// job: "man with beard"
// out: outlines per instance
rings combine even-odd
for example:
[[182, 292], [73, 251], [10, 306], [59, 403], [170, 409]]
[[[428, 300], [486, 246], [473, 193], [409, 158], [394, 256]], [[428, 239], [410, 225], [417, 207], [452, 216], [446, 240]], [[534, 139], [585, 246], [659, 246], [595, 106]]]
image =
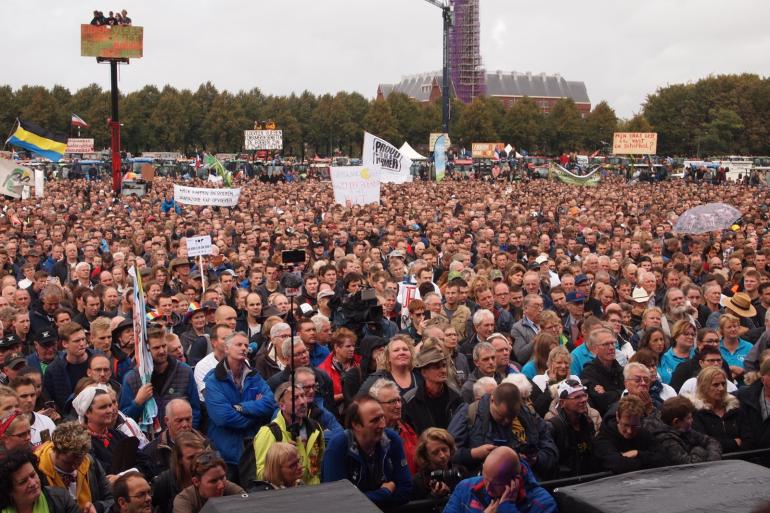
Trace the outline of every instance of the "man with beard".
[[697, 309], [693, 308], [680, 288], [675, 287], [668, 290], [665, 295], [664, 305], [665, 309], [661, 324], [664, 331], [670, 336], [671, 334], [671, 329], [676, 321], [681, 320], [685, 320], [692, 324], [698, 326], [697, 322], [698, 314]]

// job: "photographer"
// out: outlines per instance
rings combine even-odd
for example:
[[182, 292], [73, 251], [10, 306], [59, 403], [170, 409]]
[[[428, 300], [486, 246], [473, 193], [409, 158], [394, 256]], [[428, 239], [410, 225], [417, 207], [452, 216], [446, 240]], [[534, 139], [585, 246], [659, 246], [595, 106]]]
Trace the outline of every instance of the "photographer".
[[440, 428], [430, 428], [422, 433], [416, 452], [416, 463], [418, 469], [413, 478], [412, 500], [420, 500], [430, 498], [439, 498], [448, 495], [461, 480], [471, 475], [466, 468], [452, 463], [452, 458], [455, 452], [455, 445], [453, 436], [445, 430]]

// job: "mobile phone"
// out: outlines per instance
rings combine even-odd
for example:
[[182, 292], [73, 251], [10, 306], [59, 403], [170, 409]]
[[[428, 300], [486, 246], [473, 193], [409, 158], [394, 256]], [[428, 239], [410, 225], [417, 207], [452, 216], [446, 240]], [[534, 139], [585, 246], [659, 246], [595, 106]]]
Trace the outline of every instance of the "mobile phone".
[[504, 439], [494, 439], [492, 443], [496, 446], [506, 446], [508, 445], [508, 441]]
[[431, 312], [430, 310], [426, 310], [424, 314], [424, 319], [427, 320], [431, 319]]

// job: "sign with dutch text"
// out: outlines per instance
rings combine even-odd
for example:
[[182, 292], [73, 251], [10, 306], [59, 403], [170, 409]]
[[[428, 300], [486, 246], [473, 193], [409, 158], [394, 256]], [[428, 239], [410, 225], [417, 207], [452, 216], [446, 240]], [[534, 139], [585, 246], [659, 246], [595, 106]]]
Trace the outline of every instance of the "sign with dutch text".
[[68, 138], [67, 142], [67, 146], [66, 153], [75, 154], [86, 154], [94, 152], [94, 138]]
[[202, 235], [204, 236], [187, 237], [186, 239], [187, 251], [188, 257], [194, 257], [210, 255], [212, 252], [212, 243], [210, 235]]
[[204, 206], [211, 206], [232, 207], [237, 205], [240, 198], [241, 188], [199, 188], [183, 186], [174, 184], [174, 197], [175, 201], [181, 204]]
[[367, 205], [373, 203], [379, 203], [380, 197], [380, 184], [379, 173], [364, 166], [347, 166], [343, 167], [331, 167], [331, 179], [334, 193], [335, 203], [347, 206], [350, 205]]
[[626, 154], [637, 155], [652, 155], [656, 154], [657, 144], [657, 133], [651, 132], [639, 132], [635, 133], [629, 132], [616, 132], [613, 137], [613, 146], [612, 153], [616, 155], [622, 155]]
[[136, 26], [104, 25], [81, 24], [81, 56], [88, 57], [117, 58], [141, 58], [143, 54], [143, 27]]
[[244, 148], [247, 150], [280, 150], [283, 148], [282, 135], [282, 130], [244, 130]]

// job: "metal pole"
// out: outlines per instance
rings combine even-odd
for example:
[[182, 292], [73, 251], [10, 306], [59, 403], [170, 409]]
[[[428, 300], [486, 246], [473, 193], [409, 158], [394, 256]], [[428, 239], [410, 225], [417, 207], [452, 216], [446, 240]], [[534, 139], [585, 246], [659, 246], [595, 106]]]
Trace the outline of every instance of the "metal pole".
[[450, 6], [448, 2], [442, 9], [443, 19], [443, 70], [442, 93], [442, 120], [443, 132], [449, 134], [450, 101], [449, 94], [449, 33], [452, 23]]
[[118, 63], [115, 59], [110, 61], [111, 81], [111, 118], [110, 122], [111, 136], [112, 170], [113, 194], [117, 196], [120, 194], [122, 177], [121, 170], [120, 139], [119, 102], [118, 77]]

